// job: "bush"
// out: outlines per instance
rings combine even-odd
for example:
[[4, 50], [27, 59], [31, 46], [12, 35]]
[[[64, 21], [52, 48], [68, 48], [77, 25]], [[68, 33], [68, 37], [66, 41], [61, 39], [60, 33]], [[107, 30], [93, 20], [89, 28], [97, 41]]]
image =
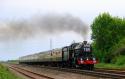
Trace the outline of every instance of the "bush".
[[121, 55], [117, 57], [114, 57], [116, 58], [112, 60], [113, 63], [117, 65], [125, 65], [125, 56]]

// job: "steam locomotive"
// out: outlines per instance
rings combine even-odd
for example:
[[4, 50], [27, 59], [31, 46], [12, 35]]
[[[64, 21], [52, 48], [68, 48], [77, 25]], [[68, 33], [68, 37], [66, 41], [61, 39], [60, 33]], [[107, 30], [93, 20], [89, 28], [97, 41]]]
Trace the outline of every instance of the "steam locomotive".
[[47, 65], [62, 67], [69, 67], [82, 68], [86, 69], [93, 70], [94, 66], [95, 63], [96, 65], [97, 61], [92, 52], [92, 49], [91, 44], [87, 43], [87, 41], [83, 41], [85, 42], [78, 43], [74, 43], [69, 46], [66, 46], [60, 49], [55, 49], [51, 50], [38, 53], [30, 55], [24, 56], [19, 58], [19, 63], [22, 64], [26, 64], [35, 65], [40, 64], [38, 65], [43, 65], [47, 66]]

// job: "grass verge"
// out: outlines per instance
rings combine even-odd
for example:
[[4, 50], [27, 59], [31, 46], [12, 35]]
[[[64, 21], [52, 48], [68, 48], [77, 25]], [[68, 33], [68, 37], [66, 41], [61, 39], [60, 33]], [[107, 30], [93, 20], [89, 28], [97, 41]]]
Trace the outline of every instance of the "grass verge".
[[0, 79], [23, 79], [18, 77], [17, 76], [9, 71], [9, 69], [1, 64], [0, 65]]
[[95, 67], [98, 68], [105, 68], [108, 69], [106, 68], [111, 69], [125, 69], [125, 64], [123, 65], [112, 64], [102, 63], [98, 63], [100, 64], [96, 64]]

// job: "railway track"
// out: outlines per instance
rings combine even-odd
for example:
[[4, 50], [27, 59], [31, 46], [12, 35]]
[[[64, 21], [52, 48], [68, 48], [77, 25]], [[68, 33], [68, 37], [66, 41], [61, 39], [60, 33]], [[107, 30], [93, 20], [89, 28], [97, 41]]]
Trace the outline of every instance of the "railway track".
[[113, 73], [117, 74], [121, 74], [125, 75], [125, 69], [113, 69], [101, 68], [95, 68], [95, 71], [102, 72]]
[[[46, 67], [41, 66], [39, 67], [52, 69], [56, 70], [68, 72], [80, 74], [89, 75], [99, 77], [105, 78], [118, 79], [125, 79], [125, 71], [120, 71], [122, 72], [119, 71], [117, 71], [113, 70], [115, 71], [111, 70], [113, 71], [109, 70], [97, 70], [91, 71], [87, 70], [75, 69], [64, 68], [54, 67], [48, 67], [44, 66]], [[37, 67], [38, 67], [38, 66], [37, 65]]]
[[[78, 69], [72, 69], [70, 68], [71, 69], [67, 68], [51, 67], [47, 66], [33, 65], [35, 66], [31, 65], [24, 65], [24, 68], [26, 66], [36, 68], [40, 67], [38, 68], [44, 68], [56, 70], [61, 71], [74, 73], [78, 74], [82, 74], [92, 76], [100, 77], [105, 78], [118, 79], [125, 79], [125, 71], [112, 70], [102, 69], [96, 69], [93, 71], [84, 70]], [[50, 79], [50, 78], [46, 78], [49, 79]], [[17, 64], [17, 66], [18, 66], [18, 65]], [[23, 65], [22, 66], [23, 68]], [[51, 79], [52, 79], [53, 78], [51, 78]]]
[[51, 77], [50, 77], [40, 74], [39, 74], [35, 72], [29, 71], [31, 70], [24, 69], [20, 67], [14, 66], [10, 66], [8, 67], [23, 75], [31, 79], [55, 79]]

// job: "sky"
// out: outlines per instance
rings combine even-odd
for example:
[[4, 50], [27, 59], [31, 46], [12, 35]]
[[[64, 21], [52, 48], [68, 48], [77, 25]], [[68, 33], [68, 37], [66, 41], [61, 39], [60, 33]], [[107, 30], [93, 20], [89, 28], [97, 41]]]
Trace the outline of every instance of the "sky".
[[[19, 21], [25, 20], [31, 21], [30, 19], [31, 19], [34, 17], [44, 16], [45, 15], [56, 14], [61, 16], [66, 15], [71, 15], [73, 19], [74, 18], [76, 19], [77, 18], [81, 20], [82, 20], [89, 28], [92, 23], [95, 17], [97, 17], [100, 13], [107, 12], [114, 16], [124, 17], [125, 15], [125, 8], [124, 10], [125, 4], [124, 6], [125, 2], [124, 0], [0, 0], [0, 42], [0, 60], [5, 60], [18, 59], [18, 57], [43, 51], [50, 50], [50, 38], [52, 41], [52, 48], [60, 48], [67, 45], [70, 45], [74, 39], [77, 42], [82, 42], [84, 39], [81, 35], [71, 31], [61, 32], [60, 34], [60, 32], [52, 34], [47, 34], [43, 36], [44, 35], [41, 36], [38, 31], [38, 33], [32, 37], [28, 37], [27, 39], [18, 39], [18, 33], [17, 35], [17, 40], [15, 36], [14, 40], [12, 36], [10, 41], [9, 39], [7, 35], [10, 32], [6, 29], [11, 27], [8, 25], [7, 24], [8, 22], [15, 23]], [[89, 30], [89, 34], [87, 35], [86, 40], [91, 41], [90, 39], [91, 35], [91, 30]], [[1, 37], [5, 37], [7, 38], [3, 40]], [[14, 33], [16, 32], [11, 31]], [[1, 29], [2, 27], [2, 31]]]

